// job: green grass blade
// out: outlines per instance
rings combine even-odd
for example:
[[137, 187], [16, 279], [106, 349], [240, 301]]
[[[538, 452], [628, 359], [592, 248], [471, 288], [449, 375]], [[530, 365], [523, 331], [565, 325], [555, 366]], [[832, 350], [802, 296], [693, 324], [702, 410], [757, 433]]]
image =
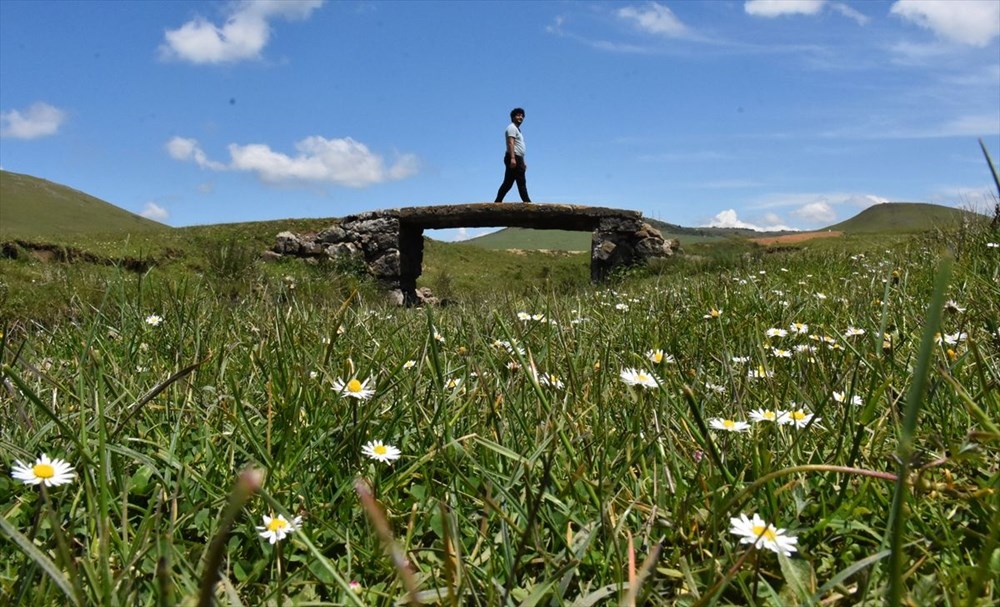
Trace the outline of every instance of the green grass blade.
[[57, 586], [71, 603], [79, 607], [80, 603], [77, 599], [71, 582], [59, 569], [57, 565], [25, 536], [9, 523], [5, 517], [0, 516], [0, 529], [30, 558], [40, 567]]

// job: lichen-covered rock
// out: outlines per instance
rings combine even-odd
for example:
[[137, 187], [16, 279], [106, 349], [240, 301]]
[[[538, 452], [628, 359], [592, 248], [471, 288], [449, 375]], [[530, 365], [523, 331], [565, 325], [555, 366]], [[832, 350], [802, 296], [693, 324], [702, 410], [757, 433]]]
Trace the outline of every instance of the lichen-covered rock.
[[339, 242], [341, 243], [331, 244], [325, 248], [325, 254], [329, 257], [355, 257], [361, 254], [360, 246], [352, 242]]
[[340, 226], [332, 226], [320, 232], [317, 236], [317, 241], [322, 243], [329, 244], [341, 243], [348, 239], [348, 232]]
[[398, 278], [400, 267], [400, 252], [396, 249], [391, 249], [377, 259], [369, 263], [369, 268], [373, 275], [379, 278]]
[[295, 255], [299, 254], [302, 244], [298, 236], [291, 232], [287, 231], [283, 231], [276, 236], [276, 244], [273, 250], [278, 253], [288, 255]]

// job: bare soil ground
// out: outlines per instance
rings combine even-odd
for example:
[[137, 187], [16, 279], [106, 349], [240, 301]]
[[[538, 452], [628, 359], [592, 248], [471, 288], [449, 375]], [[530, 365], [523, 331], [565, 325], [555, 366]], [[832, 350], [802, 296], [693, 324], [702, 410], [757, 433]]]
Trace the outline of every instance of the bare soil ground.
[[785, 244], [793, 244], [817, 238], [841, 237], [844, 233], [840, 231], [819, 231], [815, 232], [805, 232], [775, 237], [767, 237], [751, 239], [753, 242], [764, 245]]

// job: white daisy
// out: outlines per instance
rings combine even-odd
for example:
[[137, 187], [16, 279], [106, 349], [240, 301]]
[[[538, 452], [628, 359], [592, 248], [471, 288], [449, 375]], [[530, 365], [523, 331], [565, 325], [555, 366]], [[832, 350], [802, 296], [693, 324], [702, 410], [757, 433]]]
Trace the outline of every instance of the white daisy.
[[[848, 401], [847, 396], [845, 392], [841, 392], [833, 391], [832, 395], [834, 400], [839, 403], [847, 403]], [[863, 405], [863, 401], [859, 395], [854, 395], [849, 399], [850, 404], [859, 406]]]
[[541, 385], [558, 389], [562, 389], [564, 386], [563, 382], [555, 375], [546, 373], [542, 373], [538, 378], [538, 380]]
[[750, 417], [752, 421], [756, 423], [767, 422], [778, 422], [787, 413], [780, 410], [772, 410], [760, 408], [750, 412]]
[[394, 446], [383, 443], [380, 439], [374, 441], [370, 441], [363, 446], [362, 450], [363, 454], [374, 460], [385, 463], [391, 463], [401, 456], [401, 451]]
[[402, 367], [405, 370], [409, 370], [415, 367], [417, 363], [416, 362], [415, 360], [410, 359], [405, 362]]
[[759, 366], [755, 369], [748, 370], [748, 378], [753, 379], [757, 379], [770, 378], [774, 376], [774, 372], [766, 370], [763, 366]]
[[746, 422], [720, 418], [714, 418], [709, 420], [709, 425], [715, 429], [733, 432], [744, 432], [750, 428], [750, 424]]
[[944, 308], [952, 312], [961, 313], [965, 312], [966, 308], [961, 306], [954, 300], [949, 300], [944, 304]]
[[159, 315], [155, 314], [151, 314], [145, 318], [145, 322], [147, 325], [155, 327], [160, 325], [163, 321], [163, 318]]
[[761, 518], [758, 514], [754, 513], [752, 519], [741, 513], [739, 517], [731, 517], [731, 533], [741, 537], [740, 544], [750, 544], [757, 548], [765, 548], [774, 552], [788, 556], [797, 550], [797, 538], [787, 534], [786, 530], [775, 527]]
[[263, 515], [263, 526], [256, 527], [260, 537], [267, 539], [270, 544], [274, 544], [285, 539], [287, 535], [295, 531], [301, 524], [302, 520], [300, 516], [294, 517], [292, 521], [288, 521], [283, 515], [279, 514], [275, 517], [267, 515]]
[[706, 382], [705, 385], [706, 390], [719, 394], [726, 394], [726, 389], [724, 386], [710, 382]]
[[638, 370], [631, 368], [625, 368], [620, 373], [621, 379], [627, 384], [633, 386], [641, 386], [647, 388], [655, 388], [659, 385], [655, 377], [643, 370]]
[[44, 452], [33, 465], [28, 465], [16, 460], [12, 470], [12, 477], [30, 485], [42, 484], [47, 487], [71, 483], [75, 475], [73, 467], [62, 459], [50, 459]]
[[722, 316], [723, 310], [721, 309], [711, 308], [708, 313], [703, 316], [704, 319], [716, 319]]
[[808, 333], [809, 326], [807, 324], [798, 322], [793, 322], [790, 326], [791, 331], [797, 334], [804, 334]]
[[[788, 412], [777, 421], [784, 425], [793, 425], [797, 428], [803, 428], [810, 424], [814, 419], [814, 415], [800, 408], [801, 409], [794, 409]], [[819, 422], [822, 418], [815, 418], [815, 422]]]
[[354, 398], [361, 400], [366, 400], [375, 394], [375, 390], [368, 387], [374, 379], [370, 377], [362, 383], [358, 379], [354, 378], [345, 383], [340, 379], [335, 380], [333, 384], [334, 389], [342, 396]]
[[674, 363], [675, 361], [673, 355], [665, 354], [662, 349], [652, 349], [646, 352], [646, 358], [655, 364], [668, 363]]
[[788, 331], [780, 328], [769, 328], [766, 332], [766, 337], [784, 337], [788, 335]]
[[852, 326], [849, 326], [844, 335], [846, 337], [851, 337], [860, 336], [865, 334], [865, 330], [860, 328], [856, 328]]

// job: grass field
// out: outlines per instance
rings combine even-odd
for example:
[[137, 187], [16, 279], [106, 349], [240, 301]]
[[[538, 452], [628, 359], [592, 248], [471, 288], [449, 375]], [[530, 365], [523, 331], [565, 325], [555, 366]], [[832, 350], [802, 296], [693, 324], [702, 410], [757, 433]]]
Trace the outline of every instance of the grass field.
[[167, 261], [143, 273], [112, 266], [44, 263], [29, 257], [1, 260], [0, 444], [5, 472], [0, 479], [0, 603], [14, 605], [196, 605], [215, 597], [225, 605], [393, 605], [408, 601], [448, 605], [995, 605], [1000, 571], [1000, 387], [1000, 234], [980, 225], [915, 237], [839, 239], [773, 252], [741, 244], [627, 273], [607, 288], [587, 285], [585, 256], [542, 254], [506, 257], [475, 247], [428, 242], [423, 280], [453, 297], [454, 304], [440, 309], [388, 309], [373, 286], [344, 268], [255, 262], [267, 229], [213, 226], [144, 248]]

